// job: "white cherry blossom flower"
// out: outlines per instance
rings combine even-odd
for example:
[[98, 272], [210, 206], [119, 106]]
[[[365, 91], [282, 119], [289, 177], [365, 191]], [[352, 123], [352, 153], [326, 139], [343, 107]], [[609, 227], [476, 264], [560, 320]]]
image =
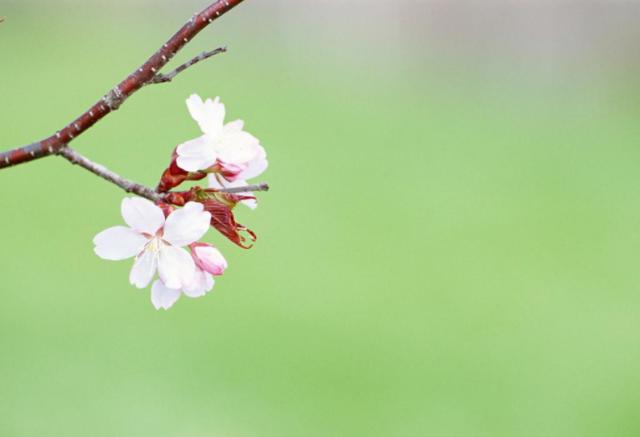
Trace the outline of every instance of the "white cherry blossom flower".
[[130, 283], [139, 288], [146, 288], [157, 271], [160, 278], [165, 285], [173, 289], [178, 289], [189, 286], [193, 283], [196, 272], [195, 262], [185, 247], [199, 240], [207, 231], [210, 225], [210, 214], [204, 210], [202, 204], [190, 202], [183, 208], [174, 211], [165, 219], [162, 209], [144, 198], [124, 198], [121, 207], [121, 213], [128, 227], [118, 226], [110, 228], [100, 233], [94, 238], [95, 252], [99, 257], [109, 260], [122, 260], [135, 257], [135, 261], [130, 274]]
[[[209, 176], [209, 187], [216, 189], [242, 187], [250, 184], [248, 180], [256, 177], [260, 175], [268, 168], [268, 164], [266, 152], [262, 146], [258, 146], [258, 153], [255, 158], [251, 161], [242, 169], [238, 169], [237, 173], [234, 174], [231, 168], [227, 167], [224, 175], [219, 173], [211, 173]], [[257, 199], [247, 199], [239, 202], [254, 210], [257, 206]], [[243, 192], [238, 194], [242, 195], [253, 196], [253, 192]], [[231, 178], [228, 174], [234, 175]]]
[[198, 124], [204, 135], [179, 145], [177, 149], [177, 165], [184, 170], [190, 172], [207, 169], [218, 162], [225, 163], [230, 165], [245, 166], [259, 154], [259, 140], [244, 130], [244, 123], [241, 119], [224, 124], [226, 109], [218, 97], [214, 100], [208, 99], [204, 102], [198, 95], [194, 94], [187, 99], [187, 107], [192, 117]]

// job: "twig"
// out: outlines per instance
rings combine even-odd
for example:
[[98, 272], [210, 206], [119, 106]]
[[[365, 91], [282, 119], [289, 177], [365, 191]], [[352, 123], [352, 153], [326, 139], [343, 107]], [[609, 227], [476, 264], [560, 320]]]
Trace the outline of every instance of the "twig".
[[150, 188], [135, 182], [126, 179], [102, 165], [94, 162], [85, 157], [75, 150], [69, 147], [62, 147], [57, 153], [73, 164], [77, 165], [106, 180], [118, 186], [127, 192], [136, 194], [155, 202], [162, 201], [165, 196]]
[[0, 153], [0, 169], [16, 165], [54, 154], [58, 152], [75, 138], [79, 136], [112, 111], [117, 110], [124, 101], [145, 85], [153, 81], [163, 67], [189, 42], [201, 31], [215, 20], [242, 2], [244, 0], [218, 0], [196, 15], [187, 23], [142, 65], [105, 95], [88, 110], [55, 134], [47, 138], [19, 148]]
[[[81, 167], [121, 188], [126, 192], [136, 194], [155, 202], [162, 201], [172, 193], [159, 193], [151, 188], [127, 179], [110, 170], [102, 165], [92, 161], [75, 150], [69, 147], [63, 147], [56, 153], [63, 157], [73, 164]], [[231, 188], [223, 188], [216, 191], [230, 194], [260, 191], [269, 191], [269, 186], [265, 183]]]
[[165, 74], [158, 74], [147, 84], [155, 84], [171, 82], [178, 74], [198, 63], [216, 55], [222, 53], [226, 53], [227, 49], [226, 47], [219, 47], [212, 51], [204, 52], [185, 63], [181, 65], [169, 73]]
[[238, 187], [228, 188], [223, 188], [216, 190], [224, 193], [234, 194], [250, 192], [264, 192], [269, 191], [270, 187], [267, 183], [259, 183], [261, 184], [256, 184]]

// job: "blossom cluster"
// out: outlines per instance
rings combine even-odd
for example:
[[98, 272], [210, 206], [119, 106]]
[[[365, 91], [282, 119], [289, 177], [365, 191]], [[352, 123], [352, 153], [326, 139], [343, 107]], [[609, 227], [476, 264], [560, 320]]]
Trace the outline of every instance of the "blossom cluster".
[[[240, 120], [224, 123], [226, 109], [219, 98], [203, 100], [195, 94], [186, 99], [188, 110], [202, 132], [201, 136], [178, 145], [172, 156], [172, 161], [161, 177], [157, 190], [162, 195], [163, 201], [155, 203], [139, 197], [126, 198], [122, 201], [121, 214], [127, 226], [116, 226], [99, 233], [93, 240], [96, 254], [105, 260], [122, 260], [134, 258], [129, 280], [135, 287], [143, 289], [151, 285], [151, 301], [156, 309], [168, 309], [183, 295], [193, 298], [201, 297], [213, 289], [216, 277], [222, 275], [227, 267], [226, 259], [216, 247], [201, 240], [212, 226], [230, 240], [243, 248], [249, 248], [257, 237], [251, 230], [236, 222], [233, 210], [239, 202], [254, 210], [258, 204], [252, 192], [230, 194], [220, 190], [246, 186], [248, 180], [258, 176], [266, 170], [268, 165], [266, 152], [257, 138], [244, 130], [244, 122]], [[196, 186], [186, 191], [170, 191], [186, 181], [205, 180], [209, 183], [207, 188]]]

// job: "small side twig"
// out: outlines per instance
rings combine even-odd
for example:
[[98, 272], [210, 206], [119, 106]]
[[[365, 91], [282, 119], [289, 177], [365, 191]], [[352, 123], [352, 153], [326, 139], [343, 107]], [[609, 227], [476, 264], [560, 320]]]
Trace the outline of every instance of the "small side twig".
[[153, 79], [148, 82], [148, 84], [154, 84], [167, 83], [172, 81], [177, 75], [200, 62], [219, 54], [226, 53], [227, 49], [226, 47], [220, 47], [211, 51], [207, 51], [202, 53], [168, 73], [164, 74], [160, 73], [156, 75]]
[[[171, 193], [160, 193], [146, 186], [127, 179], [110, 170], [102, 165], [92, 161], [75, 150], [67, 146], [65, 146], [56, 153], [63, 157], [73, 164], [81, 167], [85, 169], [107, 181], [112, 183], [121, 188], [126, 192], [135, 194], [155, 202], [165, 201], [166, 196]], [[258, 184], [239, 187], [218, 189], [217, 191], [230, 194], [250, 192], [269, 191], [269, 186], [265, 183]]]

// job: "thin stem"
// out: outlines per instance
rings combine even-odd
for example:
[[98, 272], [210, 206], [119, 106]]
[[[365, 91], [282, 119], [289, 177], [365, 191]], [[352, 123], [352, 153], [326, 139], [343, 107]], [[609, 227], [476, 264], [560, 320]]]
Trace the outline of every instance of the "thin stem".
[[63, 147], [57, 153], [73, 164], [81, 167], [102, 178], [107, 181], [116, 185], [129, 193], [133, 193], [150, 200], [154, 202], [162, 201], [165, 195], [158, 193], [152, 189], [136, 182], [126, 179], [102, 165], [94, 162], [85, 157], [75, 150], [69, 147]]
[[259, 183], [261, 184], [256, 184], [239, 187], [218, 189], [218, 191], [231, 194], [235, 194], [249, 192], [264, 192], [269, 191], [270, 187], [267, 183]]
[[[69, 147], [63, 147], [56, 153], [63, 157], [73, 164], [81, 167], [109, 182], [114, 184], [129, 193], [137, 194], [154, 202], [164, 201], [166, 197], [169, 193], [159, 193], [151, 188], [127, 179], [110, 170], [102, 165], [92, 161], [75, 150]], [[218, 189], [217, 191], [230, 194], [237, 193], [264, 191], [269, 191], [269, 186], [265, 183], [258, 184], [239, 187]]]
[[169, 73], [163, 74], [159, 73], [147, 84], [155, 84], [171, 82], [178, 74], [200, 62], [210, 58], [218, 54], [226, 53], [227, 49], [226, 47], [220, 47], [210, 51], [204, 52], [197, 56], [193, 58], [189, 61], [181, 65]]
[[49, 137], [22, 147], [0, 153], [0, 169], [16, 165], [55, 154], [77, 137], [81, 135], [96, 123], [113, 111], [117, 110], [128, 98], [145, 85], [152, 82], [162, 68], [168, 64], [171, 59], [201, 31], [216, 19], [240, 4], [244, 0], [218, 0], [193, 17], [143, 64], [111, 90], [90, 108], [69, 124]]

